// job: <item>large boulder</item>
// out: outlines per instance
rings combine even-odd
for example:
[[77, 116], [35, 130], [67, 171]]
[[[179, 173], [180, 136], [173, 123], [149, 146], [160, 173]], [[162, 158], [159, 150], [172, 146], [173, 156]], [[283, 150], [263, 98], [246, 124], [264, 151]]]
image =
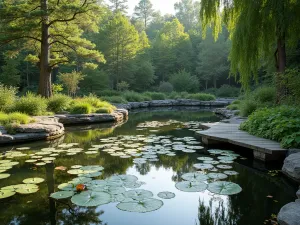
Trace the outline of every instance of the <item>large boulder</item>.
[[300, 153], [290, 154], [284, 161], [284, 164], [282, 170], [286, 175], [300, 183]]
[[296, 200], [296, 202], [293, 202], [289, 203], [282, 207], [277, 217], [278, 223], [281, 225], [300, 225], [300, 200]]

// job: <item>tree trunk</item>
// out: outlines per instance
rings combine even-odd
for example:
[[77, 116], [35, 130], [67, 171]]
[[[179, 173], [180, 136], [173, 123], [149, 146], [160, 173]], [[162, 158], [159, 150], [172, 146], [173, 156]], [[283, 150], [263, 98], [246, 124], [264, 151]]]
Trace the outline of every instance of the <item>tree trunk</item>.
[[213, 76], [213, 82], [214, 88], [217, 88], [217, 81], [216, 76]]
[[205, 80], [205, 87], [207, 91], [208, 88], [208, 80]]
[[281, 100], [283, 96], [284, 98], [286, 88], [282, 79], [282, 75], [284, 74], [286, 67], [286, 53], [285, 40], [284, 35], [282, 38], [278, 38], [277, 45], [277, 56], [276, 65], [277, 69], [276, 86], [277, 91], [276, 96], [276, 101], [277, 105]]
[[51, 69], [49, 60], [50, 56], [49, 32], [48, 22], [49, 20], [47, 13], [48, 13], [48, 0], [41, 0], [41, 8], [43, 12], [42, 24], [41, 27], [42, 31], [41, 44], [40, 65], [40, 75], [38, 92], [41, 96], [46, 97], [48, 98], [52, 96], [51, 77]]

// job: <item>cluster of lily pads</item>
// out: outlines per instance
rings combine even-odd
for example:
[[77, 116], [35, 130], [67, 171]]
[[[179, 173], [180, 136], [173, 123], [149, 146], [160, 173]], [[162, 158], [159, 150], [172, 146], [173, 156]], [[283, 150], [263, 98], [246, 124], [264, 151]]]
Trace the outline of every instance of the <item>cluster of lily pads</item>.
[[5, 159], [3, 160], [4, 159], [0, 160], [0, 179], [4, 179], [10, 177], [10, 174], [9, 173], [5, 173], [9, 170], [13, 168], [13, 166], [20, 164], [18, 163], [20, 162], [13, 161], [9, 159]]
[[[69, 170], [68, 173], [75, 174], [79, 176], [75, 178], [67, 183], [60, 184], [58, 187], [59, 191], [51, 194], [50, 197], [58, 200], [71, 198], [71, 202], [76, 205], [86, 207], [94, 207], [118, 201], [117, 208], [124, 211], [144, 213], [156, 210], [163, 206], [163, 201], [159, 199], [153, 198], [153, 193], [147, 190], [141, 189], [135, 189], [141, 187], [144, 183], [138, 180], [137, 176], [131, 175], [115, 175], [105, 179], [94, 180], [86, 174], [93, 174], [103, 170], [103, 167], [99, 166], [84, 166], [78, 167], [77, 171], [73, 170]], [[170, 192], [160, 192], [157, 196], [163, 199], [170, 199], [175, 197], [175, 194]]]
[[138, 124], [137, 127], [138, 128], [159, 128], [165, 126], [169, 126], [175, 124], [182, 124], [182, 122], [175, 120], [170, 120], [165, 122], [159, 121], [147, 121], [143, 123]]
[[[215, 156], [217, 156], [217, 160], [211, 157], [198, 157], [197, 159], [203, 162], [194, 164], [193, 167], [199, 170], [199, 171], [183, 174], [181, 178], [184, 180], [175, 184], [176, 188], [182, 191], [187, 192], [199, 192], [207, 190], [213, 193], [223, 195], [231, 195], [239, 193], [243, 190], [239, 185], [232, 182], [220, 181], [225, 179], [233, 175], [238, 175], [238, 172], [227, 169], [232, 169], [231, 165], [234, 161], [239, 155], [233, 152], [234, 151], [213, 149], [214, 150], [208, 150], [209, 153]], [[219, 173], [219, 169], [223, 170]], [[224, 162], [226, 164], [220, 164]]]
[[176, 151], [181, 151], [187, 153], [193, 153], [197, 150], [202, 149], [205, 147], [199, 146], [200, 142], [193, 137], [186, 137], [180, 138], [169, 135], [165, 136], [149, 135], [135, 135], [137, 136], [129, 135], [125, 136], [121, 136], [104, 138], [99, 140], [102, 143], [98, 145], [92, 145], [93, 149], [102, 151], [114, 156], [122, 158], [128, 158], [135, 157], [133, 160], [134, 163], [139, 164], [145, 163], [148, 161], [158, 161], [158, 155], [176, 156]]
[[40, 189], [39, 188], [37, 184], [44, 182], [44, 180], [45, 179], [36, 177], [34, 178], [30, 178], [24, 179], [22, 184], [13, 185], [2, 187], [0, 190], [0, 199], [11, 197], [17, 193], [22, 194], [31, 194], [36, 192]]

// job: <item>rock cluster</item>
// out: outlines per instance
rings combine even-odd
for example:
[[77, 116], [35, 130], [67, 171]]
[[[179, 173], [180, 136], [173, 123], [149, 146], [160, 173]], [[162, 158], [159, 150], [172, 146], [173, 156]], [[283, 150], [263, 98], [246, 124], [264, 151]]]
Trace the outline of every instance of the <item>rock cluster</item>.
[[290, 155], [286, 158], [285, 158], [283, 167], [282, 169], [283, 173], [284, 173], [291, 178], [299, 182], [300, 184], [300, 153], [295, 153]]

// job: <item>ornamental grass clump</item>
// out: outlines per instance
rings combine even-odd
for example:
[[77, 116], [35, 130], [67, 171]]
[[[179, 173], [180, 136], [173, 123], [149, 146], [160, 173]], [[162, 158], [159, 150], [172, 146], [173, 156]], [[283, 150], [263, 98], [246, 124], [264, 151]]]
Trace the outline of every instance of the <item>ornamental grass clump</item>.
[[8, 87], [1, 84], [0, 85], [0, 111], [9, 111], [10, 109], [13, 105], [16, 99], [17, 88], [13, 87]]
[[52, 112], [57, 113], [67, 110], [70, 105], [70, 104], [72, 100], [69, 96], [61, 94], [56, 94], [54, 95], [48, 99], [47, 105], [47, 109]]

